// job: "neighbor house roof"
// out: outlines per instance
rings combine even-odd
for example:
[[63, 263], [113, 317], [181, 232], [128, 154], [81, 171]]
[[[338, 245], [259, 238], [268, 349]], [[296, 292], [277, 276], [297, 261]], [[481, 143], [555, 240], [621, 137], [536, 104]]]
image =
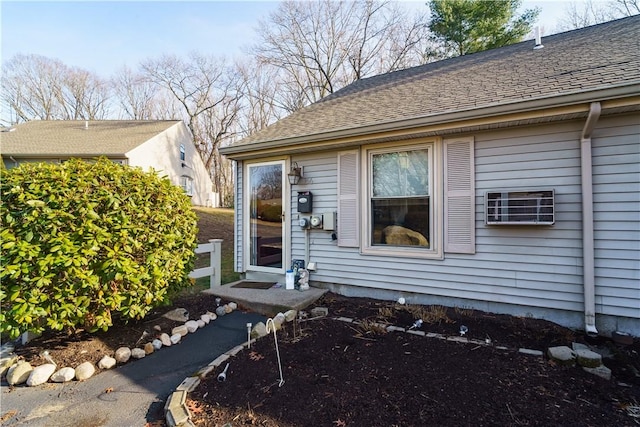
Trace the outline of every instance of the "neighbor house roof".
[[0, 134], [0, 151], [3, 156], [19, 156], [36, 157], [59, 156], [123, 156], [128, 152], [171, 127], [180, 122], [176, 120], [160, 121], [123, 121], [119, 120], [77, 121], [44, 121], [36, 120], [17, 125], [8, 129], [4, 129]]
[[277, 146], [281, 147], [396, 129], [408, 128], [418, 125], [443, 123], [468, 118], [473, 118], [566, 105], [580, 101], [585, 102], [596, 98], [640, 96], [640, 15], [542, 38], [542, 48], [534, 49], [535, 42], [531, 40], [504, 47], [436, 62], [360, 80], [221, 150], [222, 154], [233, 155]]

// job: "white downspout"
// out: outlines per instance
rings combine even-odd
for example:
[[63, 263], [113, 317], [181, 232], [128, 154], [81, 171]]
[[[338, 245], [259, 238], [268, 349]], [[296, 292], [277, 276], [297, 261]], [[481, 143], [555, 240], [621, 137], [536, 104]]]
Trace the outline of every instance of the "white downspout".
[[600, 116], [601, 110], [601, 106], [599, 102], [592, 102], [590, 106], [590, 110], [581, 135], [581, 176], [582, 198], [583, 265], [584, 299], [585, 332], [589, 335], [597, 335], [598, 333], [595, 324], [595, 284], [594, 261], [594, 235], [593, 212], [593, 193], [592, 170], [591, 137], [592, 132]]

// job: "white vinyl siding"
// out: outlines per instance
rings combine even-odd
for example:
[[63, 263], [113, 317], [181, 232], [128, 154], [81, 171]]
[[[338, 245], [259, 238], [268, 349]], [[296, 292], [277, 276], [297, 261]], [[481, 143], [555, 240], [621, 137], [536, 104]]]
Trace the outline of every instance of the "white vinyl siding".
[[474, 158], [474, 137], [444, 139], [445, 204], [444, 208], [445, 252], [454, 253], [466, 253], [471, 254], [475, 253], [475, 223], [474, 219], [475, 207]]
[[244, 265], [243, 260], [244, 248], [242, 242], [244, 241], [243, 226], [244, 222], [243, 209], [244, 180], [243, 171], [244, 165], [242, 161], [237, 161], [235, 165], [235, 181], [234, 220], [235, 230], [234, 234], [235, 248], [235, 272], [244, 272]]

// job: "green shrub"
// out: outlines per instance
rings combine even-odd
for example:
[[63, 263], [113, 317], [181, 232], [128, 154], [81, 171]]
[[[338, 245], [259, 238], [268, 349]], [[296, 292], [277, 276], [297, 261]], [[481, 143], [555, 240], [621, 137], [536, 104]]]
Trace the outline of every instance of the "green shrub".
[[282, 205], [263, 205], [260, 213], [260, 217], [263, 221], [272, 222], [282, 222]]
[[196, 216], [187, 197], [180, 188], [153, 173], [118, 165], [103, 158], [94, 163], [72, 160], [61, 165], [49, 164], [26, 164], [14, 169], [2, 169], [0, 217], [1, 226], [0, 239], [1, 245], [0, 332], [13, 338], [26, 331], [41, 332], [46, 329], [57, 330], [83, 328], [90, 331], [105, 330], [112, 325], [112, 314], [127, 319], [142, 319], [152, 308], [165, 302], [172, 293], [189, 284], [188, 275], [193, 265], [197, 231]]

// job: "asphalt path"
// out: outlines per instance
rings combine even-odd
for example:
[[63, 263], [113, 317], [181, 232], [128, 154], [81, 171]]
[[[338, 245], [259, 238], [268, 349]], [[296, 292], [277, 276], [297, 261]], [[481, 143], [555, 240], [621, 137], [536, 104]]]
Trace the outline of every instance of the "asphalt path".
[[181, 343], [160, 350], [142, 359], [133, 361], [111, 370], [103, 372], [83, 382], [75, 381], [63, 384], [48, 383], [35, 387], [19, 386], [11, 390], [3, 381], [0, 396], [0, 412], [5, 419], [0, 424], [4, 426], [60, 426], [87, 427], [110, 426], [116, 427], [137, 426], [142, 427], [148, 422], [164, 419], [164, 405], [167, 398], [184, 379], [190, 376], [222, 354], [247, 340], [247, 323], [255, 324], [261, 321], [265, 321], [265, 317], [257, 314], [235, 311], [212, 322], [204, 328], [184, 337]]

